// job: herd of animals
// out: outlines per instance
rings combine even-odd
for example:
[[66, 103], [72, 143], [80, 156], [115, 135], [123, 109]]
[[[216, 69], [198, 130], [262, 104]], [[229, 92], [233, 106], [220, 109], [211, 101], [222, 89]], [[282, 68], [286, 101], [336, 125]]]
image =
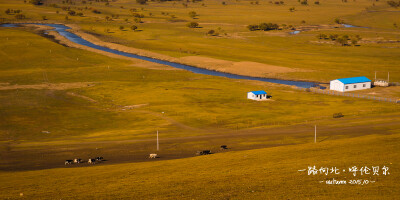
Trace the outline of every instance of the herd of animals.
[[[104, 158], [102, 157], [97, 157], [95, 158], [89, 158], [87, 162], [89, 164], [96, 164], [98, 162], [104, 161]], [[83, 163], [83, 160], [79, 158], [75, 158], [74, 160], [65, 160], [65, 165], [69, 165], [74, 163], [76, 164]], [[211, 150], [201, 150], [196, 152], [196, 155], [205, 155], [212, 154]], [[153, 154], [149, 154], [149, 158], [159, 158], [158, 154], [157, 154], [151, 153]], [[221, 150], [225, 150], [228, 149], [227, 146], [228, 145], [221, 145], [220, 148]]]
[[[96, 164], [96, 162], [100, 162], [105, 160], [104, 159], [103, 157], [95, 157], [97, 158], [92, 158], [88, 159], [87, 163], [90, 164]], [[74, 160], [67, 160], [65, 161], [65, 165], [69, 165], [74, 163], [76, 164], [83, 163], [83, 160], [79, 158], [75, 158]]]

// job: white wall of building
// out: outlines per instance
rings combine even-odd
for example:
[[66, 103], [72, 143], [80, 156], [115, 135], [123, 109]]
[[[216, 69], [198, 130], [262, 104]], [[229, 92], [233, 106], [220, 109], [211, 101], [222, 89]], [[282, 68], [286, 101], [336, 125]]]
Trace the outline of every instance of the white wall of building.
[[267, 94], [256, 95], [251, 92], [248, 92], [247, 98], [249, 99], [256, 100], [266, 100], [267, 98]]
[[330, 90], [341, 91], [339, 92], [344, 92], [344, 84], [341, 82], [337, 80], [333, 80], [331, 81], [330, 82]]
[[357, 83], [348, 84], [344, 84], [338, 80], [333, 80], [331, 81], [330, 82], [330, 90], [333, 90], [343, 92], [359, 90], [367, 89], [371, 88], [371, 82]]

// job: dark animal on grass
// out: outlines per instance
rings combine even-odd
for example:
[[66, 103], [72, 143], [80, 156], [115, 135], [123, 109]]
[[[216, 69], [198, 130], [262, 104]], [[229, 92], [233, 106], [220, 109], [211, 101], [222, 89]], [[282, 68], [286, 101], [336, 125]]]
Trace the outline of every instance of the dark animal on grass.
[[75, 158], [74, 161], [74, 163], [81, 163], [82, 161], [83, 160], [79, 158]]
[[224, 150], [228, 149], [227, 146], [228, 145], [221, 145], [220, 148], [222, 150]]
[[103, 161], [103, 157], [96, 157], [96, 160], [99, 161]]
[[211, 154], [211, 150], [204, 150], [200, 151], [197, 151], [196, 155], [206, 155]]
[[88, 159], [88, 163], [91, 164], [95, 164], [96, 162], [96, 160], [94, 159]]

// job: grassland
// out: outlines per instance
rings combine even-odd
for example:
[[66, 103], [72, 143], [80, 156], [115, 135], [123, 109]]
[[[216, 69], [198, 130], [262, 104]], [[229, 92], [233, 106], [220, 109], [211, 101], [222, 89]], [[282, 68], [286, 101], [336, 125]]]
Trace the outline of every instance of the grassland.
[[[391, 135], [377, 135], [365, 136], [357, 138], [323, 142], [315, 144], [311, 143], [293, 146], [286, 146], [271, 148], [227, 153], [183, 159], [153, 162], [101, 166], [67, 169], [56, 169], [20, 172], [0, 172], [0, 183], [1, 197], [7, 199], [108, 199], [238, 199], [397, 199], [400, 195], [398, 188], [399, 151], [398, 147], [399, 139], [399, 133]], [[361, 167], [372, 166], [389, 167], [389, 175], [383, 175], [381, 170], [378, 175], [362, 175], [358, 171], [356, 176], [347, 171], [353, 166]], [[332, 174], [307, 175], [307, 171], [299, 172], [298, 170], [307, 169], [308, 166], [325, 167], [335, 167], [346, 170], [337, 175]], [[348, 181], [356, 179], [375, 181], [366, 185], [350, 185]], [[340, 180], [347, 180], [347, 185], [327, 185], [324, 181], [333, 179]]]
[[[70, 103], [72, 99], [77, 101], [78, 111], [81, 107], [102, 107], [98, 112], [111, 111], [123, 116], [134, 114], [128, 109], [123, 110], [124, 106], [137, 105], [144, 105], [144, 109], [171, 117], [178, 121], [198, 128], [217, 127], [234, 129], [263, 126], [267, 121], [300, 122], [310, 119], [319, 119], [330, 118], [334, 112], [340, 111], [346, 114], [355, 114], [365, 116], [371, 113], [389, 113], [396, 105], [374, 102], [371, 107], [371, 101], [357, 101], [357, 106], [354, 106], [355, 101], [349, 101], [345, 98], [313, 94], [294, 90], [287, 87], [270, 84], [210, 77], [177, 70], [153, 70], [129, 66], [128, 62], [107, 58], [80, 50], [64, 47], [28, 32], [17, 30], [3, 29], [1, 39], [11, 41], [2, 44], [3, 59], [2, 72], [2, 82], [13, 85], [32, 85], [44, 83], [89, 82], [95, 85], [91, 87], [83, 87], [79, 89], [71, 89], [71, 91], [92, 98], [95, 103], [73, 96], [69, 96], [61, 91], [55, 91], [47, 94], [40, 90], [19, 90], [17, 95], [14, 90], [4, 90], [4, 105], [10, 110], [13, 106], [19, 107], [30, 103], [23, 100], [36, 99], [40, 103], [31, 103], [34, 109], [48, 104], [51, 109], [47, 109], [48, 114], [43, 116], [44, 120], [51, 116], [52, 112], [58, 113], [58, 106], [73, 107]], [[272, 101], [266, 102], [252, 102], [243, 98], [248, 90], [265, 89], [273, 96]], [[22, 54], [16, 53], [22, 48], [26, 49]], [[42, 60], [44, 54], [48, 55], [46, 61]], [[43, 96], [55, 97], [49, 100]], [[27, 59], [17, 59], [21, 56]], [[17, 38], [24, 38], [23, 42]], [[248, 125], [247, 121], [253, 122]], [[150, 127], [155, 125], [146, 124]], [[47, 53], [51, 49], [52, 53]], [[10, 114], [19, 112], [9, 112]], [[40, 132], [38, 128], [35, 132]]]
[[[134, 197], [142, 199], [329, 199], [333, 198], [396, 199], [399, 195], [397, 178], [400, 110], [398, 104], [346, 97], [316, 94], [281, 85], [200, 75], [134, 59], [121, 59], [58, 44], [51, 38], [39, 36], [36, 30], [28, 27], [10, 28], [0, 27], [0, 168], [0, 198], [55, 199], [130, 199]], [[5, 2], [0, 0], [0, 17], [6, 22], [37, 22], [70, 24], [104, 41], [159, 53], [168, 56], [190, 60], [190, 56], [200, 56], [231, 61], [249, 61], [301, 70], [294, 72], [274, 74], [276, 78], [313, 80], [325, 82], [334, 78], [362, 75], [372, 78], [375, 71], [381, 76], [390, 70], [392, 81], [399, 81], [399, 29], [393, 26], [399, 16], [383, 2], [358, 1], [345, 3], [329, 0], [317, 5], [302, 6], [296, 1], [289, 1], [279, 6], [260, 1], [258, 6], [246, 1], [226, 1], [226, 6], [214, 0], [188, 4], [188, 9], [176, 2], [149, 2], [145, 5], [124, 1], [111, 2], [109, 6], [96, 2], [84, 4], [80, 1], [70, 6], [74, 10], [84, 13], [83, 17], [70, 16], [65, 20], [67, 11], [49, 6], [51, 2], [63, 6], [60, 1], [49, 1], [40, 7], [14, 0]], [[311, 165], [344, 168], [355, 166], [390, 166], [391, 176], [356, 177], [377, 181], [365, 186], [331, 186], [317, 182], [329, 178], [310, 176], [297, 171]], [[319, 33], [359, 35], [363, 38], [358, 46], [342, 47], [332, 42], [315, 38]], [[291, 25], [304, 31], [297, 35], [288, 35], [289, 29], [267, 32], [246, 30], [246, 24], [269, 22]], [[63, 161], [77, 157], [86, 159], [102, 155], [108, 160], [98, 165], [87, 167], [87, 163], [65, 167]], [[398, 86], [384, 89], [377, 88], [359, 93], [399, 98]], [[253, 90], [266, 90], [272, 97], [270, 101], [259, 102], [247, 100], [246, 93]], [[155, 152], [155, 132], [160, 131], [160, 158], [155, 162], [148, 162], [147, 155]], [[21, 9], [28, 19], [16, 20], [3, 12], [6, 8]], [[335, 18], [343, 19], [347, 23], [370, 28], [344, 28], [332, 23]], [[209, 149], [217, 153], [209, 156], [192, 158], [195, 152], [202, 149]], [[136, 13], [144, 14], [143, 23], [134, 23], [130, 8], [137, 8]], [[199, 21], [201, 28], [190, 29], [185, 26], [188, 21]], [[197, 19], [190, 19], [187, 14], [194, 9], [198, 14]], [[210, 29], [218, 30], [219, 36], [204, 35]], [[318, 143], [313, 145], [315, 124], [318, 130]], [[228, 152], [220, 151], [218, 147], [224, 144], [229, 146]], [[344, 118], [334, 119], [332, 114], [342, 112]], [[127, 30], [133, 23], [139, 27], [139, 31]], [[349, 180], [352, 175], [328, 177]], [[120, 15], [111, 21], [105, 21], [105, 16]], [[86, 7], [100, 10], [102, 14], [95, 14]], [[288, 12], [294, 5], [297, 11]]]
[[[217, 144], [228, 143], [235, 146], [237, 150], [289, 144], [298, 144], [313, 140], [307, 132], [312, 130], [311, 124], [318, 123], [321, 127], [321, 136], [330, 139], [360, 136], [352, 133], [352, 129], [363, 130], [361, 135], [370, 134], [381, 127], [388, 133], [397, 129], [398, 105], [389, 103], [309, 93], [284, 86], [273, 84], [213, 77], [169, 68], [151, 69], [151, 64], [143, 64], [143, 61], [128, 61], [110, 58], [97, 54], [56, 44], [52, 41], [35, 34], [28, 28], [1, 28], [1, 40], [8, 41], [1, 44], [2, 63], [1, 84], [1, 126], [2, 156], [9, 158], [3, 161], [3, 169], [48, 168], [54, 166], [63, 166], [60, 157], [69, 157], [75, 155], [88, 156], [98, 153], [109, 156], [125, 155], [112, 162], [124, 162], [144, 159], [146, 154], [154, 149], [154, 133], [160, 129], [163, 139], [168, 140], [164, 143], [165, 153], [176, 152], [164, 158], [188, 157], [197, 149], [208, 148]], [[263, 102], [250, 101], [245, 98], [247, 91], [265, 89], [272, 97], [271, 101]], [[348, 124], [337, 126], [338, 120], [332, 120], [332, 114], [342, 111]], [[32, 163], [36, 162], [35, 155], [47, 154], [48, 158], [40, 161], [33, 166], [28, 162], [24, 162], [28, 154]], [[371, 124], [375, 126], [372, 132], [367, 130]], [[211, 141], [211, 135], [222, 135]], [[177, 138], [183, 138], [181, 144], [176, 143]], [[186, 146], [197, 140], [200, 144]], [[269, 130], [278, 126], [280, 130]], [[75, 85], [75, 88], [65, 87], [69, 85]], [[47, 84], [49, 88], [39, 88]], [[342, 130], [347, 126], [351, 130]]]
[[[50, 1], [42, 6], [23, 4], [19, 1], [10, 1], [6, 4], [1, 4], [0, 11], [9, 8], [22, 9], [28, 18], [24, 21], [39, 21], [43, 15], [48, 18], [43, 22], [76, 24], [86, 32], [94, 34], [102, 40], [151, 51], [175, 57], [198, 56], [203, 56], [232, 61], [250, 61], [279, 66], [307, 70], [303, 72], [296, 72], [273, 75], [274, 77], [290, 79], [305, 79], [326, 82], [336, 78], [363, 75], [373, 78], [375, 70], [385, 73], [391, 70], [393, 82], [399, 82], [399, 51], [400, 30], [393, 24], [400, 24], [399, 18], [400, 14], [388, 6], [386, 2], [354, 1], [345, 3], [331, 0], [322, 2], [319, 6], [310, 1], [308, 6], [303, 6], [296, 1], [285, 1], [285, 5], [276, 5], [263, 1], [256, 5], [249, 4], [252, 1], [226, 1], [226, 5], [222, 5], [220, 1], [211, 0], [197, 3], [189, 3], [187, 8], [178, 2], [149, 2], [145, 5], [140, 5], [130, 1], [121, 1], [111, 2], [109, 6], [105, 6], [104, 2], [94, 2], [83, 4], [77, 1], [74, 5], [63, 4], [59, 1]], [[336, 44], [318, 40], [316, 36], [321, 33], [326, 34], [334, 34], [355, 36], [360, 35], [362, 39], [357, 47], [342, 47]], [[270, 31], [247, 31], [246, 24], [257, 24], [263, 22], [270, 22], [280, 24], [292, 25], [303, 32], [298, 35], [289, 35], [290, 30]], [[347, 23], [370, 28], [333, 28], [341, 26], [333, 24], [336, 17]], [[63, 6], [84, 14], [83, 17], [71, 16], [66, 20], [67, 11], [61, 9]], [[191, 21], [199, 22], [201, 28], [193, 29], [187, 28], [186, 24]], [[133, 13], [145, 15], [141, 23], [135, 23]], [[212, 29], [219, 33], [219, 36], [207, 36], [206, 32]], [[199, 14], [194, 20], [187, 15], [191, 10]], [[13, 19], [13, 15], [2, 14], [6, 21]], [[128, 28], [133, 25], [139, 26], [139, 31], [132, 31]], [[95, 14], [89, 9], [101, 11], [101, 14]], [[290, 12], [289, 7], [296, 7], [296, 12]], [[114, 18], [110, 21], [105, 21], [106, 16], [112, 18], [113, 14]], [[57, 4], [58, 8], [50, 7], [53, 3]], [[124, 26], [124, 30], [119, 30], [120, 26]], [[266, 73], [260, 76], [271, 76]], [[136, 8], [135, 12], [129, 11]]]

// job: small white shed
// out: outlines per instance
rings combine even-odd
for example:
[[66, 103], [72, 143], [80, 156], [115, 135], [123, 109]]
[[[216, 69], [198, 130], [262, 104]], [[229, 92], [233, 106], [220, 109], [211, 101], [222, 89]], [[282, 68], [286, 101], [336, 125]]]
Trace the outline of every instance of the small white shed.
[[261, 101], [259, 100], [266, 100], [268, 99], [267, 94], [265, 91], [261, 90], [259, 91], [251, 91], [247, 93], [247, 98], [249, 99]]
[[330, 90], [333, 90], [342, 92], [360, 90], [367, 89], [371, 88], [371, 80], [364, 76], [360, 76], [362, 77], [355, 77], [338, 79], [330, 81]]

